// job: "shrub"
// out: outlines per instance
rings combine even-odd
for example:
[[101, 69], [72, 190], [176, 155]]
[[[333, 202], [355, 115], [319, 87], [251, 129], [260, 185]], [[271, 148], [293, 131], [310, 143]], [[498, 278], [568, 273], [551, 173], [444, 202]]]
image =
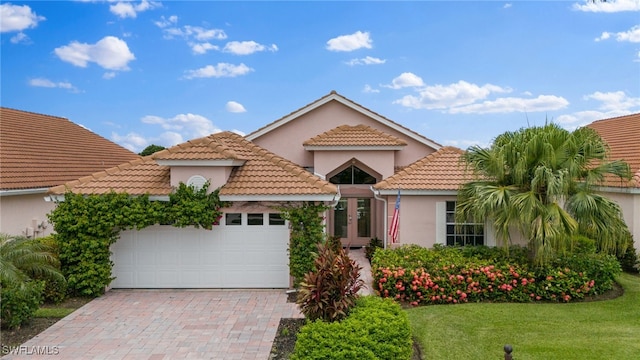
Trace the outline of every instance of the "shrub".
[[[57, 304], [61, 303], [67, 297], [67, 282], [61, 279], [49, 278], [41, 276], [35, 276], [35, 279], [44, 281], [43, 300], [45, 302]], [[52, 256], [56, 259], [55, 266], [56, 270], [61, 271], [59, 257], [59, 247], [54, 234], [46, 237], [38, 238], [37, 241], [47, 247]]]
[[636, 250], [634, 246], [632, 241], [627, 247], [626, 251], [624, 253], [617, 256], [619, 262], [621, 266], [623, 271], [631, 273], [640, 273], [640, 261], [637, 255]]
[[475, 249], [438, 247], [433, 250], [429, 250], [412, 246], [378, 251], [373, 257], [374, 290], [383, 297], [389, 297], [414, 306], [422, 304], [451, 304], [484, 301], [498, 301], [523, 302], [544, 300], [568, 302], [573, 299], [581, 299], [586, 295], [599, 294], [612, 288], [615, 276], [621, 271], [619, 265], [613, 256], [597, 254], [578, 254], [556, 258], [553, 262], [543, 267], [533, 269], [529, 268], [526, 249], [513, 248], [508, 253], [497, 248], [493, 249], [480, 247]]
[[17, 328], [22, 324], [30, 320], [38, 309], [42, 301], [42, 294], [44, 287], [44, 283], [40, 281], [29, 281], [19, 284], [14, 284], [10, 285], [4, 284], [0, 287], [0, 321], [1, 327], [10, 329]]
[[344, 319], [348, 314], [350, 309], [354, 306], [358, 291], [364, 283], [359, 277], [360, 268], [346, 253], [341, 247], [336, 248], [330, 244], [317, 244], [318, 252], [314, 262], [315, 270], [306, 274], [300, 285], [297, 302], [303, 314], [310, 320], [320, 319], [326, 321], [334, 321]]
[[291, 360], [306, 359], [390, 359], [397, 360], [410, 359], [412, 354], [412, 344], [410, 327], [407, 315], [399, 306], [389, 299], [382, 299], [370, 296], [366, 296], [359, 299], [349, 316], [341, 322], [328, 323], [318, 320], [314, 322], [310, 322], [303, 326], [298, 336]]
[[373, 255], [377, 249], [382, 248], [383, 248], [383, 244], [382, 240], [376, 237], [371, 239], [369, 244], [365, 247], [365, 256], [370, 262], [373, 256]]

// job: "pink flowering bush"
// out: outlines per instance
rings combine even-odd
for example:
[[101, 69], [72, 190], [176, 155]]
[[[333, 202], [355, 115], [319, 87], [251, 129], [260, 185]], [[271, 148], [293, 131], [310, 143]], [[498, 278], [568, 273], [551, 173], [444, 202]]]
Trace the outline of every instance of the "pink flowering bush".
[[[589, 269], [560, 267], [562, 260], [549, 267], [532, 270], [520, 252], [511, 257], [503, 250], [497, 248], [489, 250], [481, 249], [479, 256], [472, 251], [456, 248], [439, 248], [431, 250], [413, 246], [406, 246], [401, 248], [376, 251], [372, 261], [375, 291], [382, 297], [387, 297], [415, 306], [423, 304], [452, 304], [484, 301], [505, 302], [558, 301], [566, 302], [603, 291], [607, 286], [612, 285], [614, 277], [617, 273], [614, 266], [610, 264], [610, 259], [602, 256], [594, 257], [587, 265], [601, 269], [610, 265], [606, 278], [611, 282], [596, 278]], [[575, 260], [572, 265], [579, 267]]]

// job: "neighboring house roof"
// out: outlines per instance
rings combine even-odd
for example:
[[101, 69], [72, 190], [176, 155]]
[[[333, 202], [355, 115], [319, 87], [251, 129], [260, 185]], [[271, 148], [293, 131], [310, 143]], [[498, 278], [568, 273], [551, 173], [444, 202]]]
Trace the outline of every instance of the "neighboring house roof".
[[428, 138], [385, 117], [339, 94], [335, 91], [331, 91], [329, 94], [291, 113], [253, 132], [247, 135], [246, 138], [251, 141], [311, 111], [331, 101], [336, 101], [356, 111], [381, 123], [423, 144], [435, 149], [439, 149], [441, 145]]
[[467, 182], [475, 179], [466, 169], [461, 157], [465, 151], [455, 147], [447, 146], [441, 148], [437, 151], [426, 156], [385, 179], [373, 186], [377, 190], [385, 194], [391, 194], [400, 189], [404, 195], [418, 194], [440, 194], [438, 193], [454, 194], [458, 190], [460, 186]]
[[408, 142], [373, 128], [362, 124], [357, 126], [342, 125], [306, 140], [303, 144], [305, 148], [310, 147], [319, 147], [317, 148], [332, 147], [399, 147], [406, 146]]
[[618, 178], [613, 177], [607, 178], [605, 185], [612, 187], [623, 187], [640, 188], [640, 113], [595, 121], [587, 126], [597, 131], [610, 148], [610, 158], [616, 160], [622, 160], [626, 162], [630, 165], [633, 178], [626, 184]]
[[51, 194], [60, 195], [69, 189], [75, 193], [88, 194], [100, 194], [112, 191], [128, 193], [132, 195], [148, 194], [154, 196], [163, 196], [171, 193], [170, 174], [170, 167], [159, 165], [156, 161], [181, 159], [188, 160], [209, 160], [232, 159], [244, 160], [243, 165], [235, 167], [224, 186], [220, 190], [221, 199], [227, 201], [282, 199], [287, 200], [292, 196], [302, 197], [316, 195], [327, 195], [331, 197], [337, 193], [336, 186], [310, 173], [297, 165], [258, 146], [231, 132], [221, 132], [207, 137], [189, 141], [138, 160], [129, 162], [108, 170], [96, 173], [91, 176], [50, 189]]
[[139, 157], [134, 153], [64, 118], [0, 107], [0, 191], [12, 192], [29, 189], [44, 189], [70, 181]]

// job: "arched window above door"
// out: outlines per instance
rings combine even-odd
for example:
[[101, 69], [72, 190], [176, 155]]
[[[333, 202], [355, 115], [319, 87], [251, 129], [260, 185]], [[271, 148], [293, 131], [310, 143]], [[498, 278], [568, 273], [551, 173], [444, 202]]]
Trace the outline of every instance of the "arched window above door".
[[334, 184], [374, 184], [377, 182], [375, 177], [363, 170], [354, 165], [350, 165], [350, 166], [333, 176], [328, 180]]

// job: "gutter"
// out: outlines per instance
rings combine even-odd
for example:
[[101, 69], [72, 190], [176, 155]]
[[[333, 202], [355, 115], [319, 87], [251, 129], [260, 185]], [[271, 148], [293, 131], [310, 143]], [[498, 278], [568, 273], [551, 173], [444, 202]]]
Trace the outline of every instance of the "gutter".
[[45, 193], [49, 190], [48, 186], [47, 188], [32, 188], [28, 189], [6, 190], [0, 190], [0, 197], [7, 196], [29, 195], [34, 194], [38, 194]]
[[380, 192], [375, 190], [372, 185], [370, 188], [374, 195], [374, 198], [384, 203], [384, 235], [383, 248], [386, 249], [387, 247], [387, 232], [388, 224], [387, 226], [388, 216], [388, 203], [386, 199], [379, 197], [380, 196]]

